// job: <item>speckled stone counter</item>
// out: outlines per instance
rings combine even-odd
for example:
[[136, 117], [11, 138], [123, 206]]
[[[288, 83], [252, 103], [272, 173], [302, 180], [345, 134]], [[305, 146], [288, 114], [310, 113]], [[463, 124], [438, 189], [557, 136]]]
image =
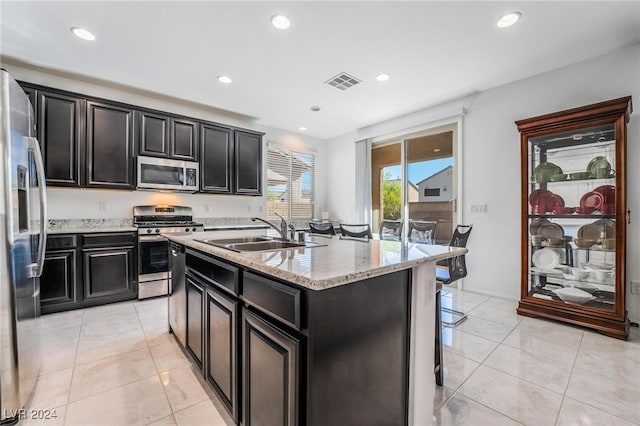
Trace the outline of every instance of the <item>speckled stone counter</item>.
[[341, 239], [337, 236], [329, 237], [315, 236], [309, 237], [307, 241], [322, 245], [317, 247], [249, 253], [239, 253], [197, 241], [217, 238], [216, 232], [204, 232], [188, 235], [164, 234], [167, 239], [195, 249], [312, 290], [321, 290], [401, 270], [412, 268], [422, 264], [460, 255], [466, 253], [466, 249], [452, 247], [379, 240], [360, 241]]
[[109, 232], [128, 232], [137, 231], [137, 228], [133, 226], [131, 219], [49, 219], [47, 233], [50, 234], [59, 234]]

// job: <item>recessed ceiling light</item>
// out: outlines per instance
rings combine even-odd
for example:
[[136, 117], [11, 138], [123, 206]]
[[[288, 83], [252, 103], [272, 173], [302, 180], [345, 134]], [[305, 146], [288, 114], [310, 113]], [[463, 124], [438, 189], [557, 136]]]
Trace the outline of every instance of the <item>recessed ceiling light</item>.
[[321, 108], [318, 106], [311, 106], [310, 109], [311, 111], [316, 112], [320, 111]]
[[272, 16], [270, 20], [272, 24], [275, 28], [283, 30], [289, 28], [290, 26], [290, 21], [288, 17], [284, 15], [281, 14], [277, 14]]
[[387, 81], [390, 77], [390, 75], [385, 73], [382, 73], [376, 76], [376, 80], [382, 82]]
[[302, 131], [306, 131], [307, 129], [308, 128], [303, 126], [298, 128], [300, 129], [298, 130]]
[[73, 34], [82, 39], [86, 40], [91, 41], [95, 40], [95, 36], [90, 32], [87, 30], [83, 28], [77, 27], [72, 27], [71, 30]]
[[498, 20], [497, 25], [498, 27], [503, 28], [508, 27], [516, 23], [521, 17], [521, 13], [519, 12], [511, 12], [504, 15]]
[[217, 78], [219, 82], [226, 84], [228, 84], [232, 82], [232, 79], [229, 77], [225, 75], [219, 75]]
[[441, 149], [437, 148], [433, 149], [433, 152], [437, 152], [436, 153], [441, 151]]

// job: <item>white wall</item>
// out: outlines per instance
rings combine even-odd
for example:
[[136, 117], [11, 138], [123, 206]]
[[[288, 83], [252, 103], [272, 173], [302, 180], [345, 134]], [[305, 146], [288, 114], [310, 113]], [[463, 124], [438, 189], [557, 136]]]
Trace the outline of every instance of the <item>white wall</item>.
[[[518, 300], [520, 289], [520, 157], [519, 134], [513, 121], [534, 116], [624, 96], [631, 95], [638, 110], [640, 103], [640, 44], [617, 52], [482, 92], [460, 101], [466, 112], [463, 121], [462, 174], [462, 205], [466, 207], [462, 214], [462, 223], [474, 223], [473, 235], [470, 239], [467, 260], [470, 275], [464, 280], [466, 289]], [[328, 147], [327, 203], [332, 214], [348, 219], [353, 216], [354, 179], [352, 175], [355, 163], [353, 141], [378, 134], [397, 132], [416, 126], [417, 117], [423, 116], [425, 123], [445, 117], [451, 112], [450, 104], [430, 109], [408, 116], [331, 140]], [[640, 169], [640, 115], [637, 111], [631, 117], [628, 127], [628, 207], [633, 213], [628, 228], [627, 280], [640, 280]], [[640, 295], [632, 295], [627, 283], [627, 309], [632, 320], [640, 321]], [[488, 203], [488, 214], [470, 213], [470, 205]], [[344, 176], [345, 169], [351, 174]]]
[[[421, 182], [418, 186], [419, 198], [419, 202], [434, 202], [451, 201], [453, 192], [452, 190], [453, 174], [453, 169], [450, 168], [445, 171], [438, 173]], [[440, 196], [425, 196], [424, 193], [426, 188], [440, 188]]]
[[[117, 85], [111, 85], [105, 82], [84, 80], [53, 71], [5, 61], [3, 65], [16, 79], [88, 95], [197, 118], [264, 132], [263, 142], [274, 142], [292, 148], [314, 152], [316, 156], [316, 208], [314, 214], [318, 217], [325, 206], [326, 154], [326, 145], [322, 140], [292, 132], [259, 125], [245, 117], [196, 104]], [[54, 219], [77, 218], [130, 218], [133, 205], [154, 204], [159, 202], [193, 206], [195, 217], [238, 217], [263, 216], [266, 211], [266, 196], [256, 197], [223, 195], [164, 193], [160, 192], [51, 188], [49, 192], [49, 216]], [[100, 211], [98, 204], [102, 201], [106, 201], [107, 210]], [[176, 80], [176, 84], [189, 84], [188, 81]], [[266, 166], [262, 180], [266, 183]], [[266, 147], [263, 162], [266, 162]]]

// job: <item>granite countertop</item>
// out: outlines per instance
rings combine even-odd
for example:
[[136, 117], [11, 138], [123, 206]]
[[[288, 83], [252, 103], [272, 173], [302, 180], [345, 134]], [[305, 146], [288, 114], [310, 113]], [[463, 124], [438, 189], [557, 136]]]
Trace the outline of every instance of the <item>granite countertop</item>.
[[317, 247], [248, 253], [240, 253], [202, 243], [195, 240], [214, 239], [219, 236], [213, 231], [186, 235], [172, 234], [163, 234], [167, 239], [283, 280], [314, 290], [321, 290], [376, 276], [410, 268], [429, 261], [435, 261], [464, 254], [468, 250], [463, 248], [392, 241], [369, 240], [361, 241], [342, 239], [337, 236], [330, 237], [318, 236], [307, 237], [307, 241], [322, 245]]
[[133, 232], [138, 230], [133, 225], [131, 219], [49, 219], [47, 233], [50, 234], [71, 234], [105, 232]]

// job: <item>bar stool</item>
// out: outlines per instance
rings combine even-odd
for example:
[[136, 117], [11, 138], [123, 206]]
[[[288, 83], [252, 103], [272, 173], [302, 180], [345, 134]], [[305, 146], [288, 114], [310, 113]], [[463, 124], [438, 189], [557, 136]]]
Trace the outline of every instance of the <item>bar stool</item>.
[[336, 235], [335, 230], [332, 223], [327, 223], [309, 222], [309, 225], [310, 233], [315, 234]]
[[[466, 266], [465, 255], [459, 256], [436, 262], [436, 266], [446, 266], [446, 268], [436, 268], [436, 280], [444, 285], [448, 285], [458, 280], [467, 276], [467, 270]], [[451, 240], [448, 246], [465, 248], [466, 246], [472, 229], [472, 225], [458, 225], [455, 230]], [[448, 308], [443, 307], [442, 312], [452, 315], [452, 321], [442, 320], [442, 324], [456, 326], [467, 318], [466, 313]]]
[[400, 240], [402, 235], [403, 221], [394, 221], [384, 220], [381, 222], [380, 235], [380, 240]]
[[358, 238], [365, 238], [372, 239], [373, 237], [371, 231], [370, 224], [340, 224], [340, 230], [342, 236]]

